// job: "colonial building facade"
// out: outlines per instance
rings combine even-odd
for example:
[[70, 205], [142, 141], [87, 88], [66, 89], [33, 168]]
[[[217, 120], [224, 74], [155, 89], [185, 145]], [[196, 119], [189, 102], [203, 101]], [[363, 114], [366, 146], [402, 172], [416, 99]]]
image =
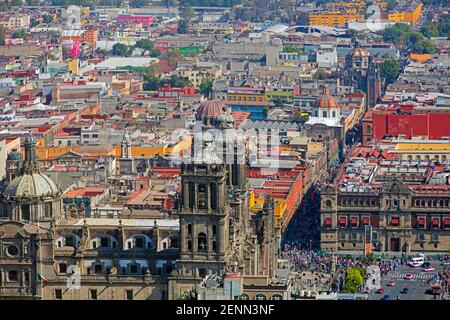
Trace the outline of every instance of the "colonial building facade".
[[[366, 242], [371, 244], [372, 250], [376, 252], [423, 253], [421, 252], [438, 253], [447, 252], [450, 248], [450, 188], [446, 185], [408, 185], [395, 178], [386, 181], [378, 188], [367, 190], [360, 188], [353, 190], [346, 188], [339, 188], [333, 185], [326, 185], [321, 188], [321, 249], [328, 252], [364, 252], [364, 238], [366, 235]], [[372, 226], [372, 235], [365, 234], [365, 226]]]

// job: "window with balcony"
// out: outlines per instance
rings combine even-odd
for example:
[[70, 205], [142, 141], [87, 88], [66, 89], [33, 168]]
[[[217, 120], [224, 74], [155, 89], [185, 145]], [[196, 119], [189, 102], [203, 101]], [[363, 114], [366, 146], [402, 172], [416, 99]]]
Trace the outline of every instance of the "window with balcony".
[[399, 217], [392, 217], [391, 220], [391, 226], [399, 226]]
[[449, 227], [450, 229], [450, 218], [445, 218], [444, 221], [444, 228], [448, 229]]
[[351, 226], [353, 227], [357, 227], [358, 223], [358, 218], [356, 217], [351, 217]]
[[324, 222], [324, 226], [329, 228], [330, 227], [332, 226], [332, 219], [330, 218], [325, 218]]
[[423, 217], [419, 217], [417, 220], [417, 224], [418, 228], [425, 228], [425, 218]]
[[439, 228], [439, 224], [440, 224], [439, 218], [432, 218], [432, 228]]
[[345, 217], [340, 217], [339, 220], [339, 224], [341, 227], [345, 227], [347, 224], [347, 218]]
[[362, 220], [362, 225], [369, 225], [369, 217], [363, 217]]

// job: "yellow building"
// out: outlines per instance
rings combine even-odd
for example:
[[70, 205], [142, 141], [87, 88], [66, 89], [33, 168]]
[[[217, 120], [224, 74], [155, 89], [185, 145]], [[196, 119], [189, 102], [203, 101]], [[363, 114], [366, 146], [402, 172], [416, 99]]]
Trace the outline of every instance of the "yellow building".
[[227, 101], [253, 102], [267, 102], [267, 99], [265, 93], [265, 89], [263, 88], [238, 87], [230, 87], [227, 91]]
[[[355, 9], [362, 11], [365, 11], [367, 6], [368, 6], [368, 3], [364, 1], [352, 1], [350, 2], [328, 3], [327, 6], [330, 10]], [[389, 3], [382, 1], [374, 1], [370, 4], [373, 5], [377, 5], [382, 10], [386, 10], [387, 8], [387, 4]]]
[[309, 25], [314, 26], [326, 26], [335, 27], [344, 26], [350, 21], [363, 21], [365, 18], [364, 14], [358, 13], [358, 10], [354, 9], [349, 10], [337, 11], [328, 12], [324, 12], [312, 14], [309, 15]]
[[416, 6], [410, 11], [404, 11], [396, 13], [392, 13], [388, 14], [388, 19], [389, 21], [400, 22], [407, 22], [413, 24], [415, 24], [420, 20], [422, 12], [423, 6], [422, 2], [418, 2]]
[[[275, 225], [275, 229], [276, 237], [281, 237], [282, 223], [282, 219], [286, 212], [287, 208], [286, 200], [282, 198], [274, 198], [274, 207]], [[254, 192], [251, 192], [249, 199], [249, 208], [251, 213], [254, 214], [258, 213], [263, 208], [265, 201], [265, 197], [256, 197]]]
[[442, 162], [450, 158], [450, 143], [444, 143], [439, 141], [433, 142], [435, 141], [416, 141], [412, 140], [412, 141], [398, 143], [395, 149], [388, 152], [393, 153], [399, 153], [402, 160], [407, 160], [411, 161], [424, 160], [437, 159]]

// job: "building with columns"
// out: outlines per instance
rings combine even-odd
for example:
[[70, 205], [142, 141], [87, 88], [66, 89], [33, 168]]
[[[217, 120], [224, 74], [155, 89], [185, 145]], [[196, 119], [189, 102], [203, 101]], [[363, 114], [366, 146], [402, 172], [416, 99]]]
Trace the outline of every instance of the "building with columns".
[[[350, 150], [350, 154], [333, 183], [321, 186], [321, 210], [320, 214], [321, 250], [328, 252], [357, 253], [362, 254], [366, 250], [382, 253], [387, 252], [396, 254], [431, 253], [435, 254], [448, 252], [450, 245], [450, 188], [443, 178], [449, 167], [448, 161], [441, 163], [437, 160], [402, 160], [400, 154], [395, 154], [394, 150], [380, 150], [379, 146], [371, 147], [355, 146]], [[371, 247], [366, 249], [365, 244]], [[366, 227], [372, 230], [366, 231]]]

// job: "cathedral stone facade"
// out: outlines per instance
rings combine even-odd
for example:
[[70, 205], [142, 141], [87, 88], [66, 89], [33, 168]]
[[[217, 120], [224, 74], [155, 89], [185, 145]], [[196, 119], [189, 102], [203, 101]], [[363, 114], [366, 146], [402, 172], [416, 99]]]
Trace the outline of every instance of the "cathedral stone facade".
[[[233, 119], [220, 101], [207, 101], [197, 111], [197, 121], [201, 125], [194, 135], [192, 161], [183, 167], [179, 219], [105, 218], [71, 218], [62, 205], [62, 192], [52, 180], [41, 172], [37, 164], [34, 140], [28, 136], [23, 143], [25, 154], [24, 160], [17, 154], [10, 160], [18, 170], [3, 190], [0, 197], [0, 299], [69, 299], [120, 300], [175, 299], [187, 292], [195, 290], [207, 275], [223, 275], [228, 272], [237, 272], [244, 276], [263, 276], [269, 279], [273, 274], [276, 264], [277, 243], [275, 236], [273, 204], [272, 199], [267, 199], [263, 210], [251, 217], [249, 212], [247, 180], [245, 176], [245, 140], [235, 132]], [[129, 139], [125, 139], [121, 159], [128, 159]], [[228, 158], [234, 161], [223, 161]]]
[[196, 114], [196, 121], [201, 125], [197, 127], [194, 137], [192, 162], [186, 165], [182, 176], [183, 196], [180, 218], [180, 256], [177, 262], [178, 269], [173, 273], [172, 292], [174, 296], [199, 284], [206, 275], [222, 275], [228, 272], [238, 272], [242, 275], [259, 275], [272, 276], [275, 267], [277, 246], [275, 235], [275, 226], [272, 200], [267, 198], [265, 208], [261, 214], [252, 218], [249, 213], [247, 181], [245, 177], [245, 142], [244, 137], [236, 133], [233, 117], [226, 112], [225, 106], [220, 101], [211, 101], [203, 104]]

